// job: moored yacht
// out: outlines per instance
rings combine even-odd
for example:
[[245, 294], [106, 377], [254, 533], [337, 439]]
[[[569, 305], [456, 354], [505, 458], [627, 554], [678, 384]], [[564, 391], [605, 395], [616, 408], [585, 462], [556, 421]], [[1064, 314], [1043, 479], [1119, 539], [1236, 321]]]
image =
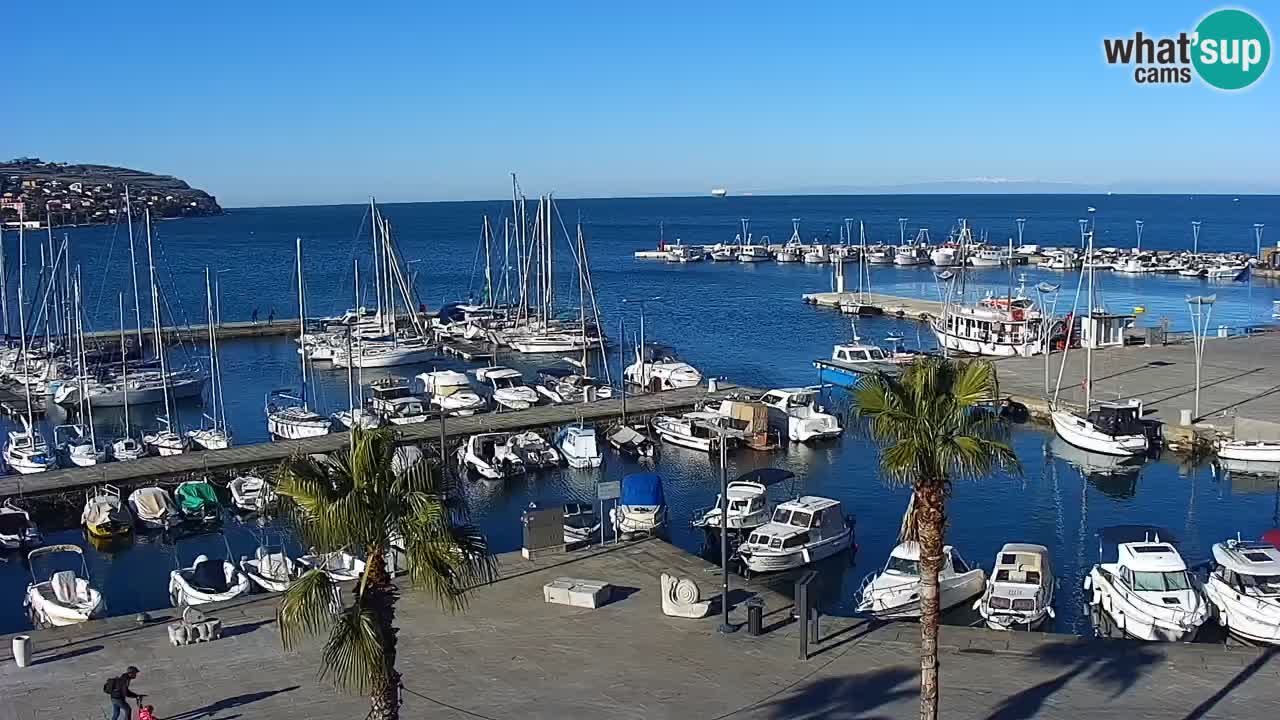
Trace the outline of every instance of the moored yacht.
[[1122, 526], [1100, 530], [1100, 555], [1104, 544], [1115, 544], [1116, 562], [1100, 562], [1092, 568], [1083, 582], [1089, 605], [1109, 624], [1126, 635], [1140, 640], [1181, 642], [1192, 640], [1210, 615], [1210, 608], [1199, 583], [1188, 571], [1187, 565], [1174, 547], [1167, 532], [1154, 528]]
[[708, 452], [718, 448], [722, 432], [731, 447], [741, 434], [727, 428], [723, 417], [717, 413], [705, 411], [694, 411], [679, 416], [657, 415], [651, 421], [652, 430], [664, 441], [683, 447]]
[[1248, 642], [1275, 645], [1280, 644], [1280, 550], [1268, 543], [1241, 541], [1237, 539], [1214, 544], [1212, 549], [1213, 561], [1204, 589], [1207, 597], [1214, 607], [1217, 623], [1234, 635]]
[[[859, 592], [857, 612], [870, 614], [881, 619], [915, 618], [920, 616], [921, 549], [918, 542], [905, 542], [895, 546], [882, 570], [866, 577]], [[981, 568], [971, 567], [951, 545], [943, 547], [942, 566], [939, 572], [939, 610], [943, 611], [961, 604], [983, 591], [985, 584], [985, 574]]]
[[34, 430], [24, 416], [19, 416], [22, 424], [22, 429], [9, 431], [7, 442], [3, 450], [4, 462], [12, 469], [21, 474], [32, 474], [42, 472], [56, 467], [56, 462], [49, 452], [48, 446], [38, 430]]
[[309, 409], [305, 401], [294, 395], [287, 388], [268, 393], [265, 405], [268, 431], [273, 439], [291, 440], [322, 436], [331, 433], [331, 419]]
[[775, 509], [771, 521], [753, 530], [738, 548], [737, 554], [746, 572], [769, 572], [792, 569], [816, 562], [848, 549], [852, 545], [853, 531], [852, 521], [844, 516], [839, 500], [815, 496], [802, 496], [779, 504]]
[[807, 387], [805, 388], [787, 388], [771, 390], [761, 397], [759, 401], [769, 407], [769, 420], [780, 432], [784, 432], [791, 442], [806, 442], [825, 439], [839, 436], [843, 431], [836, 416], [826, 413], [817, 403], [817, 397], [820, 387]]
[[475, 376], [485, 387], [499, 410], [520, 410], [530, 408], [538, 403], [538, 393], [532, 388], [526, 385], [520, 372], [509, 367], [495, 366], [479, 368], [474, 371]]
[[635, 473], [624, 477], [621, 482], [621, 493], [616, 506], [610, 510], [610, 520], [618, 536], [633, 537], [653, 534], [665, 526], [667, 521], [667, 511], [661, 477], [655, 473]]
[[637, 348], [635, 361], [624, 369], [623, 378], [625, 382], [652, 392], [692, 387], [698, 385], [702, 379], [702, 374], [692, 366], [679, 360], [669, 348], [650, 346], [644, 354]]
[[1003, 630], [1018, 629], [1035, 630], [1055, 615], [1052, 605], [1056, 584], [1048, 549], [1042, 545], [1021, 543], [1006, 543], [997, 554], [992, 574], [981, 599], [974, 604], [990, 629]]
[[421, 391], [430, 397], [430, 404], [451, 416], [468, 416], [484, 409], [486, 405], [485, 400], [471, 388], [469, 381], [463, 373], [451, 370], [439, 370], [417, 375], [415, 379], [420, 385]]
[[394, 425], [404, 425], [424, 422], [429, 416], [427, 401], [414, 393], [408, 380], [396, 377], [389, 377], [374, 381], [370, 386], [371, 396], [368, 401], [370, 409]]
[[516, 452], [509, 433], [494, 432], [492, 433], [480, 433], [470, 436], [457, 452], [457, 459], [460, 466], [474, 472], [483, 479], [497, 480], [525, 473], [524, 461]]
[[603, 461], [603, 454], [599, 446], [596, 432], [594, 427], [580, 423], [562, 428], [557, 434], [555, 440], [555, 445], [570, 467], [579, 469], [600, 467]]
[[745, 473], [727, 484], [726, 495], [728, 501], [727, 508], [719, 493], [712, 507], [695, 511], [692, 526], [700, 528], [712, 534], [718, 534], [722, 526], [722, 520], [732, 535], [748, 533], [769, 521], [770, 513], [767, 501], [767, 487], [794, 478], [795, 474], [785, 469], [773, 468], [762, 468]]
[[1056, 434], [1072, 445], [1091, 452], [1114, 456], [1141, 456], [1149, 450], [1149, 442], [1145, 427], [1141, 420], [1142, 414], [1141, 400], [1132, 399], [1123, 402], [1099, 403], [1085, 415], [1069, 410], [1056, 410], [1050, 414]]

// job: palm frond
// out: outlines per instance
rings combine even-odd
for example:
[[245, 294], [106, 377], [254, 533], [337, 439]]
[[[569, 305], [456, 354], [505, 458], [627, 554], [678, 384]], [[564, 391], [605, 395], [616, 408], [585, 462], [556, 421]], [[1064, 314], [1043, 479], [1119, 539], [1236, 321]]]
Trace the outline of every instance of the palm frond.
[[337, 587], [322, 570], [314, 569], [303, 574], [292, 582], [282, 596], [277, 615], [283, 644], [286, 649], [292, 649], [304, 636], [321, 634], [329, 628], [332, 622], [337, 594]]
[[329, 638], [322, 651], [320, 679], [328, 679], [338, 686], [356, 692], [367, 693], [379, 678], [385, 677], [387, 670], [382, 650], [384, 637], [373, 614], [358, 603], [345, 608], [333, 620]]

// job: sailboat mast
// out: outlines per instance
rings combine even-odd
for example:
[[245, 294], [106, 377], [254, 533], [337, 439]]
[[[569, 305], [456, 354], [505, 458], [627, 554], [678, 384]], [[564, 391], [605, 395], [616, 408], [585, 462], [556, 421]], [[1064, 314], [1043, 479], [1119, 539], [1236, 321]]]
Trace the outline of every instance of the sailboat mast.
[[483, 238], [485, 257], [485, 304], [487, 308], [492, 308], [494, 304], [491, 260], [491, 229], [488, 216], [485, 214], [483, 224]]
[[[305, 348], [305, 334], [306, 322], [302, 257], [302, 242], [300, 236], [296, 238], [296, 259], [298, 283], [299, 331], [299, 341], [301, 346]], [[307, 393], [306, 352], [299, 354], [300, 358], [301, 378], [301, 403], [304, 411], [308, 409], [307, 400]]]
[[[1085, 322], [1089, 324], [1087, 337], [1083, 338], [1085, 341], [1086, 359], [1084, 385], [1085, 400], [1083, 413], [1088, 414], [1091, 405], [1092, 379], [1092, 351], [1096, 329], [1093, 316], [1094, 312], [1094, 262], [1089, 261], [1087, 272], [1088, 292], [1087, 311]], [[1086, 258], [1092, 258], [1094, 245], [1094, 230], [1091, 224], [1087, 240], [1087, 247]]]
[[25, 222], [24, 214], [20, 210], [19, 217], [19, 262], [20, 270], [19, 275], [18, 298], [19, 326], [21, 340], [22, 364], [23, 372], [27, 376], [23, 383], [27, 412], [27, 432], [33, 432], [34, 425], [30, 387], [30, 362], [27, 339], [25, 331], [26, 325], [25, 321], [26, 315], [24, 308], [25, 292], [25, 241], [23, 229]]
[[125, 190], [125, 200], [129, 242], [131, 281], [132, 279], [133, 300], [135, 315], [135, 325], [138, 339], [139, 355], [142, 355], [144, 348], [144, 338], [140, 310], [140, 302], [138, 286], [134, 231], [132, 219], [130, 194], [127, 184]]
[[118, 293], [119, 307], [120, 331], [121, 365], [121, 382], [123, 390], [123, 401], [124, 433], [126, 437], [130, 436], [129, 408], [128, 395], [128, 383], [125, 322], [123, 293]]
[[212, 282], [210, 269], [206, 265], [206, 293], [207, 331], [210, 356], [210, 371], [213, 382], [211, 390], [212, 408], [211, 418], [215, 431], [218, 427], [219, 389], [217, 379], [219, 372], [217, 360], [215, 321], [213, 307], [213, 301]]
[[[75, 329], [78, 349], [78, 358], [81, 368], [81, 378], [87, 373], [84, 369], [87, 365], [87, 354], [84, 343], [81, 284], [81, 275], [79, 266], [77, 266], [75, 275], [74, 306]], [[89, 437], [95, 452], [97, 448], [96, 433], [91, 400], [88, 393], [84, 391], [83, 379], [82, 378], [80, 395], [85, 405]]]
[[380, 246], [378, 240], [378, 216], [374, 199], [370, 197], [370, 221], [372, 241], [372, 257], [374, 266], [376, 307], [375, 312], [379, 325], [379, 330], [385, 330], [385, 319], [382, 314], [382, 289], [381, 266], [379, 258]]
[[583, 346], [582, 359], [582, 373], [587, 376], [588, 346], [585, 307], [584, 276], [586, 271], [585, 264], [585, 246], [580, 220], [577, 225], [577, 238], [578, 276], [580, 319]]
[[7, 270], [5, 256], [5, 245], [3, 235], [3, 223], [0, 223], [0, 312], [3, 316], [3, 322], [4, 342], [6, 347], [10, 337], [10, 317], [8, 299]]
[[161, 317], [157, 284], [156, 285], [152, 234], [149, 207], [145, 213], [148, 264], [149, 272], [155, 340], [157, 356], [160, 362], [165, 418], [171, 429], [172, 425], [170, 402], [168, 388], [168, 374], [162, 334]]
[[[355, 419], [354, 412], [355, 405], [354, 396], [354, 369], [355, 363], [349, 361], [347, 365], [349, 410], [353, 424]], [[352, 261], [354, 266], [353, 279], [353, 295], [358, 317], [360, 304], [359, 291], [359, 271], [358, 258]], [[347, 325], [347, 352], [348, 358], [352, 358], [352, 336], [355, 323]]]

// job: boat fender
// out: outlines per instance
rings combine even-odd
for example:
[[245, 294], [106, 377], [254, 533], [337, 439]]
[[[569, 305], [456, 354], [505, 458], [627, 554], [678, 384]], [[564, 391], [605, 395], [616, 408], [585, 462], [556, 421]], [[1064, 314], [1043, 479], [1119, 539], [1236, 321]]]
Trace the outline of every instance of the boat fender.
[[801, 553], [802, 558], [805, 564], [811, 563], [811, 557], [808, 548], [802, 548]]

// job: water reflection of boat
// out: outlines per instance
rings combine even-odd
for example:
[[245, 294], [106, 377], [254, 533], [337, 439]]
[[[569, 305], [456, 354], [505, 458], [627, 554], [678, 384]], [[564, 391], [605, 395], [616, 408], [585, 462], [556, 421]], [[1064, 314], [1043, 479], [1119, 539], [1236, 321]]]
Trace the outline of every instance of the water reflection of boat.
[[1217, 458], [1211, 466], [1212, 473], [1216, 479], [1229, 485], [1231, 492], [1237, 494], [1249, 493], [1268, 494], [1276, 493], [1280, 479], [1280, 463]]
[[1142, 456], [1113, 456], [1095, 453], [1077, 447], [1056, 436], [1049, 441], [1048, 450], [1055, 457], [1066, 462], [1080, 472], [1087, 482], [1105, 495], [1117, 499], [1132, 499], [1136, 494], [1138, 477], [1144, 461]]

